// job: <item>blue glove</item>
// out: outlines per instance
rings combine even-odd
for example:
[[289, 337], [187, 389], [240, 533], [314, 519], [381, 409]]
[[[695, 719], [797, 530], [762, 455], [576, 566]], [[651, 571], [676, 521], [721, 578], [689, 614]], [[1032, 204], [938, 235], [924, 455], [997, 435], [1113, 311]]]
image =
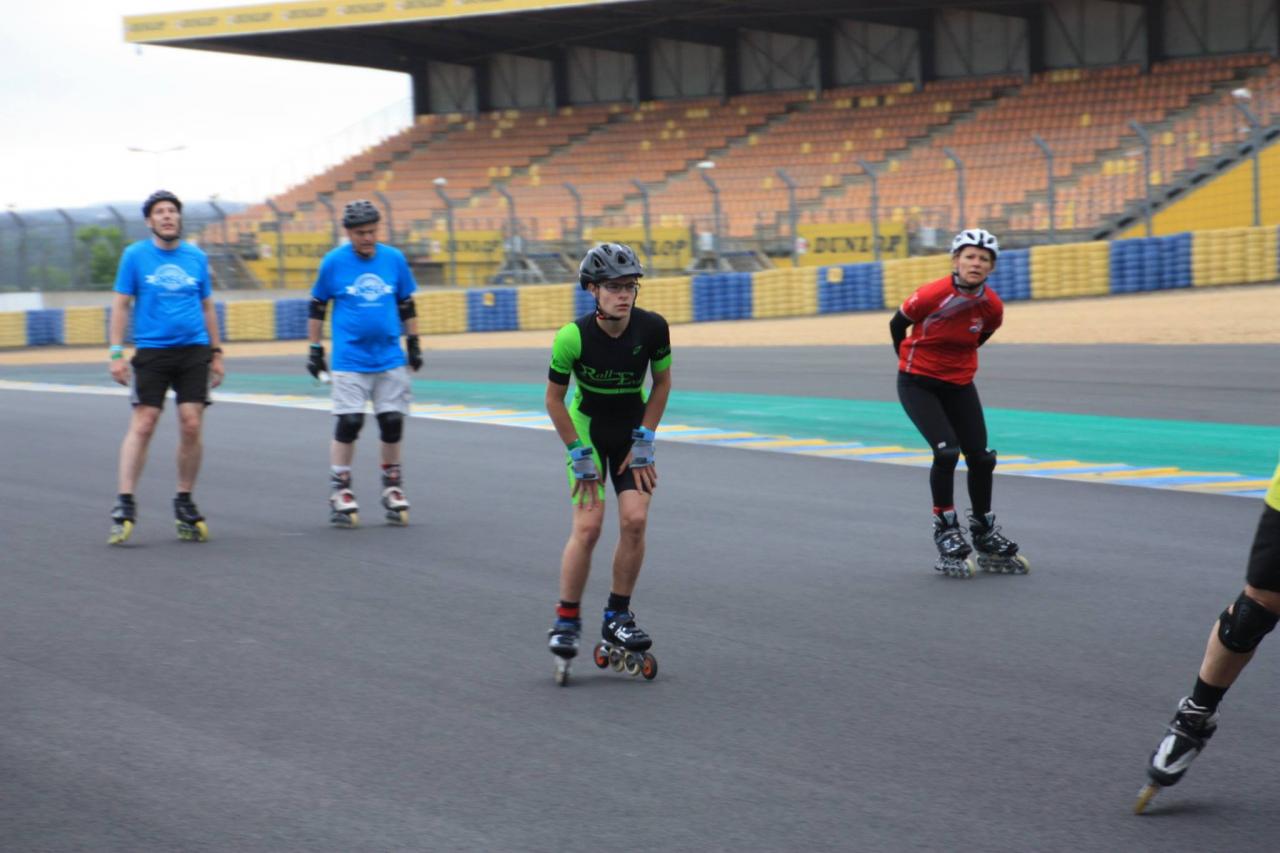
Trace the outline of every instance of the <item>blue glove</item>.
[[632, 430], [631, 468], [644, 468], [653, 466], [655, 461], [655, 431], [643, 427]]
[[591, 447], [583, 445], [569, 450], [570, 462], [575, 478], [582, 481], [595, 481], [600, 479]]

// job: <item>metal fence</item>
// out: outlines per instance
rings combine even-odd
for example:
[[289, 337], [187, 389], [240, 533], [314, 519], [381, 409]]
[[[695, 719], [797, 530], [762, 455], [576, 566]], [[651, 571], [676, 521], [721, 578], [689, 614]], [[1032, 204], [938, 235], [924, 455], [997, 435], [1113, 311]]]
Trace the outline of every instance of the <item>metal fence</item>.
[[[74, 210], [8, 211], [0, 215], [0, 292], [28, 291], [109, 290], [113, 285], [120, 254], [129, 243], [151, 236], [136, 207], [107, 205], [100, 208]], [[203, 203], [189, 209], [184, 219], [184, 231], [190, 235], [203, 235], [226, 242], [231, 234], [226, 230], [228, 210], [213, 203]]]

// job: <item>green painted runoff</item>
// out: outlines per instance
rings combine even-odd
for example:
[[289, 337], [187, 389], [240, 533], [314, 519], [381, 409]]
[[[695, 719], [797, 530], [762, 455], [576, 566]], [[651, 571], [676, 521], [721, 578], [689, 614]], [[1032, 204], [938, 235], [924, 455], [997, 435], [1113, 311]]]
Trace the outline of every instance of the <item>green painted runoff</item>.
[[[1016, 455], [1047, 459], [1068, 459], [1098, 463], [1124, 463], [1145, 467], [1176, 467], [1186, 471], [1230, 472], [1266, 480], [1272, 475], [1280, 445], [1280, 428], [1212, 422], [1150, 419], [990, 408], [986, 410], [991, 445], [1004, 457]], [[665, 422], [774, 435], [921, 448], [924, 444], [897, 402], [679, 390], [672, 395]], [[534, 383], [457, 382], [415, 379], [413, 385], [415, 402], [542, 411], [545, 385]], [[306, 376], [234, 372], [222, 388], [227, 392], [327, 396], [329, 390]], [[7, 368], [5, 378], [78, 384], [110, 385], [100, 369], [41, 371]]]

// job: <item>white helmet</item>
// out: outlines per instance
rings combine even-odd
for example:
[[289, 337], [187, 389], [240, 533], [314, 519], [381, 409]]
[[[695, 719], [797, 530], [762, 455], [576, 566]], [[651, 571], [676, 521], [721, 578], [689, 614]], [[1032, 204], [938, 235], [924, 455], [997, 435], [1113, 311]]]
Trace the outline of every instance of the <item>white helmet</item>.
[[978, 228], [963, 230], [953, 238], [951, 249], [953, 255], [966, 246], [975, 246], [989, 250], [994, 258], [998, 257], [999, 249], [997, 238], [986, 230]]

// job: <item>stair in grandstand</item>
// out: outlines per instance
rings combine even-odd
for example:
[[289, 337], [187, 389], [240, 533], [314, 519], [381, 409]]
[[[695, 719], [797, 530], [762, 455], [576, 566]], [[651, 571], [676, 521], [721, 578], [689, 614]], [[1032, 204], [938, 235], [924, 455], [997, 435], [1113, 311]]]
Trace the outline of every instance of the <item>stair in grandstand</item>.
[[[1252, 156], [1253, 141], [1247, 138], [1227, 143], [1200, 154], [1170, 180], [1151, 190], [1152, 214], [1185, 197], [1212, 179]], [[1261, 88], [1263, 97], [1280, 99], [1280, 68], [1266, 65], [1241, 69], [1239, 77], [1217, 86], [1212, 94], [1199, 99], [1196, 109], [1186, 113], [1202, 113], [1215, 107], [1213, 100], [1231, 96], [1231, 91], [1243, 85]], [[1139, 193], [1127, 199], [1121, 209], [1104, 218], [1090, 235], [1090, 239], [1113, 239], [1142, 220], [1146, 211], [1147, 199]], [[1280, 141], [1280, 122], [1274, 121], [1260, 133], [1260, 152]], [[1181, 120], [1197, 120], [1198, 116], [1182, 115]]]
[[[1231, 78], [1214, 83], [1209, 91], [1192, 96], [1185, 107], [1168, 114], [1161, 120], [1144, 125], [1144, 129], [1155, 139], [1174, 131], [1179, 124], [1230, 92], [1255, 73], [1256, 69], [1242, 68]], [[1054, 192], [1066, 195], [1088, 178], [1101, 172], [1109, 160], [1141, 147], [1141, 142], [1135, 132], [1118, 138], [1116, 145], [1096, 151], [1093, 160], [1073, 165], [1070, 175], [1057, 181]], [[1190, 177], [1203, 172], [1206, 162], [1222, 160], [1216, 153], [1210, 153], [1162, 178], [1160, 190], [1152, 195], [1161, 195], [1178, 187], [1185, 188]], [[1015, 219], [1020, 215], [1030, 215], [1035, 204], [1047, 204], [1048, 194], [1045, 189], [1028, 191], [1021, 203], [1006, 205], [1006, 210], [1010, 219]], [[1135, 209], [1140, 216], [1146, 200], [1141, 196], [1124, 199], [1119, 211], [1104, 215], [1104, 221], [1117, 221], [1131, 216], [1131, 211]], [[1086, 228], [1078, 236], [1082, 239], [1093, 239], [1093, 235], [1108, 229]]]
[[220, 246], [206, 246], [205, 250], [208, 258], [211, 282], [214, 289], [221, 290], [259, 289], [262, 285], [246, 266], [238, 251], [234, 247]]

